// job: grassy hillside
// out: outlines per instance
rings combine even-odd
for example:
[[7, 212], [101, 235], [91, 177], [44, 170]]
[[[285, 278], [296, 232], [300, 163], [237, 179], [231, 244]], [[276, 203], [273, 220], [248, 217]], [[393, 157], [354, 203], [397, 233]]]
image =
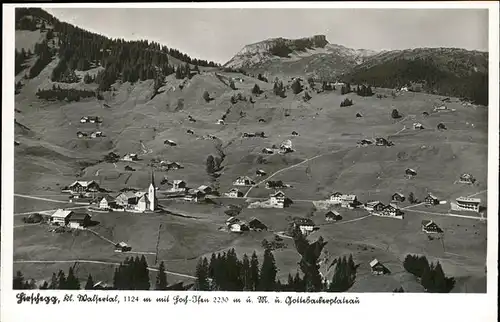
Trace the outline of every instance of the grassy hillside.
[[[341, 95], [340, 89], [318, 93], [308, 89], [311, 99], [304, 102], [304, 91], [297, 94], [288, 89], [284, 98], [273, 94], [273, 85], [245, 75], [207, 67], [192, 75], [161, 74], [161, 81], [146, 76], [130, 81], [115, 73], [116, 79], [106, 79], [110, 89], [99, 91], [100, 81], [85, 82], [82, 78], [87, 72], [91, 77], [114, 70], [117, 66], [105, 58], [88, 69], [70, 69], [79, 79], [69, 82], [51, 78], [62, 58], [56, 45], [49, 44], [55, 55], [35, 76], [19, 74], [17, 79], [24, 83], [15, 97], [15, 139], [20, 144], [15, 146], [15, 212], [14, 251], [15, 269], [21, 269], [26, 277], [48, 279], [54, 270], [65, 267], [64, 261], [85, 260], [99, 262], [78, 264], [78, 277], [83, 280], [89, 272], [98, 279], [111, 283], [114, 263], [122, 261], [127, 254], [114, 253], [112, 242], [125, 241], [137, 252], [145, 253], [149, 264], [155, 267], [156, 243], [159, 239], [158, 258], [173, 272], [194, 275], [196, 264], [201, 257], [234, 248], [239, 256], [255, 251], [262, 262], [262, 239], [274, 239], [273, 233], [285, 231], [291, 216], [308, 216], [321, 228], [309, 238], [323, 237], [328, 242], [323, 256], [329, 259], [351, 254], [359, 265], [358, 275], [351, 291], [390, 291], [402, 285], [409, 292], [423, 291], [416, 279], [405, 271], [401, 262], [408, 253], [419, 253], [442, 263], [445, 273], [457, 278], [456, 291], [483, 290], [486, 249], [486, 221], [446, 216], [450, 211], [449, 202], [460, 196], [477, 195], [486, 206], [488, 138], [488, 109], [480, 105], [465, 105], [457, 97], [443, 103], [444, 96], [419, 92], [403, 92], [391, 97], [392, 90], [374, 86], [375, 96], [362, 97], [352, 93]], [[152, 160], [178, 161], [184, 169], [165, 171], [155, 170], [156, 184], [161, 192], [168, 187], [160, 181], [182, 179], [191, 188], [210, 183], [222, 194], [233, 187], [232, 183], [238, 176], [247, 175], [259, 183], [254, 187], [241, 189], [249, 199], [218, 198], [213, 205], [168, 199], [159, 191], [160, 204], [168, 211], [154, 214], [118, 213], [91, 213], [99, 224], [93, 228], [103, 239], [88, 231], [57, 234], [44, 225], [26, 226], [22, 221], [25, 212], [42, 211], [71, 206], [59, 190], [75, 180], [95, 180], [104, 188], [114, 193], [126, 187], [147, 188], [151, 175]], [[367, 216], [366, 211], [341, 209], [342, 222], [326, 223], [323, 210], [314, 206], [315, 201], [327, 199], [333, 191], [356, 194], [362, 203], [375, 198], [387, 204], [394, 192], [413, 193], [421, 201], [430, 191], [448, 203], [429, 208], [422, 205], [407, 209], [405, 220]], [[241, 219], [260, 218], [270, 231], [233, 234], [223, 230], [227, 216], [224, 212], [232, 204], [242, 204]], [[273, 192], [265, 187], [266, 179], [282, 181], [291, 186], [283, 191], [294, 201], [291, 207], [283, 209], [247, 208], [248, 204]], [[298, 254], [291, 240], [285, 239], [286, 248], [274, 252], [281, 281], [297, 271]], [[38, 90], [54, 91], [63, 90], [86, 90], [96, 95], [75, 100], [65, 99], [46, 100], [36, 94]], [[432, 219], [446, 231], [446, 246], [438, 239], [431, 240], [420, 230], [423, 219]], [[394, 274], [380, 278], [371, 275], [368, 264], [374, 257], [385, 263]], [[395, 144], [390, 147], [357, 147], [358, 140], [385, 136]], [[265, 155], [261, 149], [277, 146], [286, 139], [292, 140], [294, 153]], [[104, 156], [111, 152], [119, 154], [137, 153], [140, 161], [104, 163]], [[224, 156], [219, 178], [207, 174], [207, 156]], [[478, 181], [472, 186], [455, 184], [461, 173], [471, 173]], [[77, 131], [87, 132], [102, 131], [104, 138], [77, 138]], [[103, 123], [79, 123], [82, 116], [98, 116]], [[419, 175], [410, 180], [404, 177], [405, 168], [414, 168]], [[265, 137], [243, 138], [243, 132], [265, 132]], [[147, 44], [133, 44], [147, 58]], [[63, 261], [59, 263], [24, 263], [28, 260]], [[353, 100], [353, 106], [339, 107], [346, 97]], [[186, 280], [185, 276], [169, 275], [169, 281]], [[32, 64], [40, 57], [34, 52], [26, 64]], [[403, 116], [397, 120], [391, 117], [394, 108]], [[422, 123], [424, 130], [413, 130], [414, 122]], [[267, 176], [255, 177], [258, 168], [267, 172]], [[432, 111], [437, 104], [447, 106], [447, 110]], [[447, 130], [437, 130], [438, 123], [445, 123]], [[256, 84], [263, 93], [251, 93]], [[176, 146], [165, 145], [166, 140], [176, 141]], [[117, 43], [113, 50], [128, 48]], [[226, 124], [216, 124], [223, 116]], [[292, 79], [282, 78], [285, 85]], [[406, 200], [401, 207], [411, 206]]]

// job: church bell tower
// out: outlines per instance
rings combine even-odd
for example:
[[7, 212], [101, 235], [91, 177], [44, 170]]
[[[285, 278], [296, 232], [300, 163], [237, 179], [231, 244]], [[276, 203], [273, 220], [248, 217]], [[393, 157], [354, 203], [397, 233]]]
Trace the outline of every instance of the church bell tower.
[[154, 169], [151, 174], [151, 182], [148, 191], [149, 206], [149, 210], [154, 211], [156, 208], [156, 191], [154, 179]]

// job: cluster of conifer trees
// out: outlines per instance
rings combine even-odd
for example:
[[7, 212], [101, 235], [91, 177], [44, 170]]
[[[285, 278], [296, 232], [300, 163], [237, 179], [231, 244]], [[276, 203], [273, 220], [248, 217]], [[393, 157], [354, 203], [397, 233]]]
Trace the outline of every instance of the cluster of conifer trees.
[[282, 81], [277, 78], [276, 78], [274, 82], [273, 90], [274, 94], [283, 98], [286, 97], [286, 90]]
[[[52, 81], [59, 81], [76, 69], [84, 71], [97, 66], [102, 66], [106, 68], [96, 80], [101, 90], [108, 90], [111, 84], [118, 80], [134, 82], [138, 80], [155, 79], [158, 75], [167, 76], [177, 71], [169, 63], [168, 55], [183, 61], [183, 63], [199, 66], [216, 67], [220, 65], [210, 61], [194, 59], [176, 49], [166, 47], [154, 42], [142, 41], [126, 41], [122, 39], [112, 39], [89, 32], [64, 22], [60, 21], [41, 9], [35, 8], [16, 8], [17, 28], [22, 29], [34, 30], [39, 27], [35, 19], [30, 18], [36, 16], [54, 27], [48, 31], [47, 40], [57, 35], [57, 43], [59, 50], [55, 53], [49, 46], [47, 41], [43, 42], [35, 52], [39, 57], [35, 64], [31, 69], [29, 76], [32, 78], [38, 75], [43, 68], [52, 60], [54, 54], [58, 55], [60, 60], [52, 75]], [[180, 72], [184, 77], [189, 75], [189, 70], [187, 74], [184, 66]], [[17, 62], [21, 62], [20, 55]], [[20, 68], [22, 63], [16, 65]]]
[[61, 89], [61, 87], [54, 85], [52, 89], [44, 90], [37, 89], [36, 96], [41, 99], [50, 100], [65, 100], [69, 102], [76, 101], [80, 101], [81, 98], [95, 97], [97, 94], [93, 91], [74, 89], [70, 88], [66, 89]]
[[150, 290], [150, 278], [148, 268], [148, 264], [143, 254], [140, 259], [137, 255], [135, 258], [131, 257], [129, 258], [127, 257], [115, 270], [113, 281], [113, 285], [115, 289], [120, 290]]
[[296, 248], [301, 257], [298, 267], [302, 274], [297, 271], [295, 275], [289, 273], [287, 283], [282, 283], [277, 277], [278, 270], [271, 248], [265, 248], [262, 265], [260, 265], [255, 251], [250, 258], [246, 253], [240, 261], [233, 249], [223, 253], [213, 254], [210, 259], [202, 258], [197, 264], [195, 288], [199, 290], [210, 291], [282, 291], [305, 292], [345, 292], [351, 287], [355, 280], [357, 266], [353, 260], [352, 255], [338, 258], [334, 260], [335, 269], [330, 281], [325, 281], [320, 274], [319, 257], [326, 243], [321, 236], [316, 242], [310, 243], [297, 228], [292, 233]]
[[424, 287], [427, 292], [434, 293], [449, 293], [455, 284], [455, 279], [452, 277], [446, 277], [439, 262], [436, 264], [430, 263], [425, 256], [411, 255], [407, 255], [404, 261], [404, 268], [410, 273], [418, 277], [422, 286]]
[[21, 51], [15, 50], [15, 75], [18, 75], [24, 68], [24, 64], [27, 59], [32, 56], [33, 52], [32, 54], [31, 50], [25, 51], [24, 47], [23, 49], [22, 47]]
[[374, 94], [370, 85], [366, 86], [367, 85], [362, 85], [360, 88], [359, 84], [356, 89], [356, 92], [358, 96], [366, 97], [373, 96]]
[[[80, 283], [78, 279], [74, 273], [73, 267], [70, 267], [67, 275], [61, 270], [57, 273], [52, 274], [51, 282], [49, 284], [46, 280], [41, 287], [40, 285], [40, 289], [52, 289], [75, 290], [80, 290]], [[13, 289], [17, 290], [20, 289], [36, 289], [37, 287], [34, 280], [25, 280], [23, 275], [21, 271], [17, 271], [13, 279]]]
[[344, 95], [352, 92], [352, 89], [350, 83], [347, 83], [341, 87], [341, 95]]
[[[272, 250], [268, 248], [264, 249], [263, 261], [261, 266], [255, 251], [250, 257], [245, 253], [240, 261], [234, 249], [222, 253], [212, 254], [210, 261], [205, 257], [200, 259], [196, 267], [194, 289], [204, 291], [264, 291], [319, 292], [346, 292], [355, 283], [357, 266], [353, 260], [352, 255], [339, 257], [333, 260], [330, 266], [335, 267], [330, 280], [326, 280], [320, 273], [319, 257], [326, 243], [321, 236], [317, 241], [311, 243], [301, 234], [299, 229], [295, 229], [292, 234], [296, 248], [301, 258], [298, 264], [298, 269], [294, 276], [289, 272], [287, 282], [283, 283], [277, 278], [278, 270]], [[144, 256], [140, 257], [127, 257], [116, 269], [113, 278], [113, 286], [105, 288], [96, 287], [92, 276], [89, 274], [83, 289], [142, 290], [169, 290], [165, 266], [161, 261], [154, 286], [151, 287], [148, 265]], [[455, 281], [453, 277], [446, 277], [439, 262], [435, 265], [427, 260], [425, 256], [409, 255], [405, 258], [404, 265], [405, 269], [419, 278], [420, 282], [427, 292], [438, 293], [447, 293], [454, 287]], [[81, 283], [75, 275], [73, 267], [69, 267], [67, 275], [62, 270], [53, 274], [50, 282], [45, 281], [38, 289], [53, 289], [76, 290], [81, 289]], [[13, 279], [13, 289], [36, 289], [37, 286], [33, 280], [26, 280], [21, 272], [17, 271]], [[393, 292], [402, 292], [402, 289], [397, 289]]]
[[54, 55], [54, 51], [50, 48], [47, 41], [36, 44], [34, 48], [34, 52], [38, 57], [33, 66], [30, 68], [28, 76], [29, 78], [33, 78], [39, 75], [42, 70], [52, 61]]
[[452, 60], [447, 66], [438, 65], [430, 56], [425, 58], [417, 58], [412, 60], [402, 59], [393, 60], [381, 63], [368, 68], [355, 70], [353, 73], [344, 77], [346, 81], [357, 83], [368, 83], [378, 87], [389, 88], [398, 88], [406, 84], [418, 83], [422, 83], [424, 91], [448, 96], [463, 97], [469, 99], [477, 104], [488, 105], [488, 73], [467, 70], [459, 64], [454, 64]]

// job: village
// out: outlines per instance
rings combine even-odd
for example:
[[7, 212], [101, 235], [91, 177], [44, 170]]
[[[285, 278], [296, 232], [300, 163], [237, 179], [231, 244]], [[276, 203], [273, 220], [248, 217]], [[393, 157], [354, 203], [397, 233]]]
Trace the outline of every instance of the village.
[[[189, 170], [191, 164], [177, 154], [152, 154], [141, 141], [142, 151], [129, 150], [125, 153], [111, 152], [105, 156], [105, 161], [126, 172], [148, 173], [148, 185], [138, 186], [124, 185], [110, 189], [105, 180], [80, 177], [60, 191], [71, 206], [48, 212], [31, 214], [23, 218], [26, 224], [48, 223], [55, 234], [73, 231], [88, 231], [95, 235], [99, 229], [100, 221], [93, 218], [118, 213], [144, 217], [171, 212], [172, 207], [188, 208], [195, 204], [200, 211], [212, 212], [214, 206], [232, 209], [233, 205], [239, 205], [240, 210], [226, 212], [227, 217], [220, 220], [222, 224], [215, 225], [210, 229], [239, 238], [258, 238], [264, 233], [273, 234], [271, 243], [264, 239], [263, 243], [277, 251], [285, 249], [287, 245], [282, 241], [292, 239], [291, 231], [298, 229], [304, 237], [321, 235], [328, 226], [354, 222], [370, 217], [404, 222], [416, 215], [422, 218], [418, 229], [414, 229], [414, 234], [423, 234], [430, 240], [441, 240], [447, 232], [438, 216], [485, 219], [482, 199], [466, 194], [450, 199], [434, 194], [431, 187], [417, 198], [411, 190], [396, 190], [374, 199], [360, 196], [354, 191], [337, 191], [334, 186], [327, 187], [331, 192], [310, 195], [305, 199], [289, 196], [300, 194], [301, 182], [287, 182], [285, 177], [275, 178], [276, 174], [304, 163], [317, 156], [308, 156], [281, 169], [267, 170], [264, 163], [252, 170], [253, 175], [244, 174], [230, 178], [232, 187], [214, 185], [212, 180], [194, 184], [180, 174], [180, 170]], [[285, 139], [263, 130], [238, 132], [240, 139], [256, 146], [257, 154], [263, 158], [276, 157], [293, 158], [300, 153], [304, 143], [296, 144], [291, 140], [303, 140], [307, 133], [300, 135], [297, 128], [288, 132]], [[396, 135], [377, 135], [364, 136], [345, 147], [352, 150], [379, 149], [390, 151], [400, 144]], [[79, 128], [76, 134], [79, 139], [96, 141], [106, 139], [106, 119], [101, 116], [82, 116], [78, 123], [83, 127], [91, 124], [97, 129]], [[120, 237], [110, 241], [113, 247], [109, 252], [126, 254], [145, 253], [158, 255], [159, 249], [143, 249], [134, 243], [133, 238]], [[411, 127], [405, 127], [397, 132], [414, 133], [432, 131], [415, 115], [406, 115], [403, 120], [409, 119]], [[364, 263], [374, 275], [391, 274], [381, 257], [373, 257]], [[171, 151], [181, 151], [190, 147], [184, 145], [183, 137], [170, 136], [161, 139], [163, 146]], [[420, 168], [412, 166], [401, 169], [392, 175], [409, 183], [419, 177]], [[472, 173], [458, 173], [449, 184], [476, 187], [478, 183]], [[209, 133], [202, 134], [194, 127], [182, 130], [186, 134], [205, 140], [220, 141], [220, 136]], [[422, 119], [452, 110], [441, 102], [420, 115]], [[284, 221], [274, 220], [273, 215], [276, 211], [294, 213]], [[301, 211], [305, 203], [314, 209], [314, 216], [310, 216]], [[369, 118], [369, 114], [356, 112], [353, 116], [357, 119]], [[216, 125], [225, 127], [231, 124], [223, 119], [217, 119]], [[448, 128], [441, 121], [436, 129], [443, 132]], [[191, 115], [187, 116], [188, 123], [194, 124], [198, 121]], [[267, 123], [265, 119], [258, 118], [257, 124]], [[330, 86], [343, 86], [342, 82], [334, 82]], [[406, 92], [403, 88], [395, 91], [400, 94]], [[262, 197], [263, 189], [267, 190], [267, 197]], [[250, 195], [252, 191], [259, 191], [254, 196]], [[369, 194], [369, 187], [363, 191]], [[246, 212], [250, 215], [240, 215]]]
[[[253, 179], [248, 176], [240, 176], [232, 182], [233, 187], [225, 192], [216, 191], [209, 183], [195, 188], [190, 187], [186, 181], [181, 179], [169, 180], [166, 174], [161, 180], [161, 191], [155, 182], [155, 172], [183, 169], [184, 167], [179, 162], [152, 158], [148, 164], [151, 170], [149, 186], [145, 189], [124, 188], [114, 194], [103, 188], [94, 180], [77, 180], [60, 191], [69, 195], [68, 200], [71, 204], [87, 206], [87, 212], [76, 212], [62, 208], [57, 210], [46, 219], [52, 226], [83, 230], [93, 226], [92, 213], [127, 212], [142, 215], [162, 211], [162, 206], [158, 199], [201, 204], [218, 199], [235, 200], [244, 200], [248, 203], [247, 207], [251, 209], [281, 209], [293, 207], [294, 201], [286, 196], [285, 190], [293, 187], [280, 181], [270, 180], [271, 176], [263, 169], [256, 169], [255, 176], [260, 179]], [[341, 211], [364, 210], [368, 215], [403, 220], [405, 219], [405, 209], [421, 205], [428, 208], [438, 205], [448, 204], [448, 200], [442, 200], [430, 192], [419, 201], [412, 193], [406, 196], [401, 192], [394, 192], [385, 203], [379, 200], [370, 200], [360, 201], [355, 194], [334, 191], [325, 199], [309, 200], [319, 211], [323, 210], [325, 223], [330, 224], [342, 221]], [[268, 231], [269, 229], [265, 222], [254, 217], [249, 220], [240, 219], [235, 215], [230, 215], [220, 229], [227, 232], [240, 234], [252, 231]], [[298, 228], [305, 237], [321, 228], [310, 218], [296, 216], [290, 221], [289, 226], [275, 232], [276, 236], [286, 237], [290, 228]], [[461, 196], [449, 202], [451, 211], [481, 213], [481, 199]], [[295, 151], [291, 139], [286, 139], [279, 146], [263, 147], [262, 154], [287, 154]], [[372, 145], [390, 147], [395, 144], [382, 136], [371, 139], [363, 139], [357, 142], [358, 147]], [[444, 232], [434, 220], [423, 219], [420, 230], [426, 234], [443, 234]], [[265, 183], [265, 189], [275, 190], [267, 199], [247, 197], [252, 188]], [[137, 153], [129, 153], [121, 157], [111, 153], [110, 157], [130, 164], [143, 162]], [[470, 173], [463, 173], [457, 179], [454, 184], [474, 185], [477, 181]], [[375, 259], [369, 264], [375, 274], [381, 274], [387, 271], [380, 262]], [[115, 244], [116, 251], [125, 252], [132, 250], [132, 246], [123, 241]], [[416, 170], [408, 168], [401, 175], [408, 181], [418, 175]], [[101, 117], [81, 117], [80, 123], [102, 123]], [[264, 132], [250, 133], [244, 132], [242, 138], [265, 137]], [[178, 144], [173, 140], [167, 139], [164, 144], [175, 148]], [[102, 132], [92, 132], [90, 138], [103, 137]], [[420, 123], [413, 123], [413, 130], [424, 129]], [[86, 137], [86, 133], [78, 132], [78, 137]], [[127, 165], [124, 170], [136, 171]], [[298, 132], [293, 131], [291, 136], [298, 136]], [[441, 107], [434, 110], [445, 110]], [[191, 129], [188, 133], [195, 134]], [[405, 201], [410, 205], [405, 205]]]
[[[273, 121], [262, 112], [256, 112], [254, 121], [241, 130], [226, 117], [231, 113], [230, 107], [222, 117], [206, 122], [201, 114], [184, 113], [181, 130], [160, 137], [153, 143], [134, 138], [136, 148], [107, 150], [103, 161], [114, 171], [127, 173], [127, 177], [140, 176], [139, 184], [116, 183], [105, 175], [100, 175], [101, 166], [81, 176], [58, 192], [69, 205], [50, 211], [30, 213], [23, 218], [24, 225], [47, 223], [52, 234], [89, 232], [88, 238], [99, 238], [112, 246], [101, 250], [117, 256], [121, 254], [145, 254], [157, 257], [162, 253], [160, 228], [141, 237], [138, 232], [115, 236], [114, 229], [120, 230], [120, 219], [110, 225], [107, 218], [125, 218], [120, 215], [147, 219], [151, 217], [163, 223], [163, 217], [173, 214], [187, 218], [201, 218], [192, 216], [191, 209], [215, 219], [208, 227], [209, 234], [226, 234], [230, 240], [244, 240], [261, 239], [262, 247], [285, 253], [296, 229], [306, 238], [324, 236], [337, 243], [347, 239], [337, 235], [348, 225], [355, 226], [368, 218], [404, 223], [411, 222], [411, 236], [424, 236], [427, 241], [443, 241], [454, 218], [485, 220], [485, 204], [477, 195], [478, 182], [472, 173], [460, 171], [472, 169], [464, 167], [454, 173], [455, 180], [445, 184], [456, 186], [461, 195], [444, 197], [432, 192], [435, 182], [417, 193], [411, 186], [417, 180], [421, 183], [422, 171], [418, 162], [412, 162], [390, 173], [389, 179], [400, 182], [402, 189], [379, 189], [361, 185], [353, 190], [337, 186], [343, 179], [323, 186], [321, 192], [310, 193], [303, 197], [301, 191], [305, 180], [287, 176], [286, 172], [302, 165], [307, 165], [306, 173], [316, 170], [313, 160], [329, 153], [313, 154], [306, 142], [312, 137], [307, 129], [297, 126], [287, 128], [284, 133], [272, 125]], [[405, 160], [408, 146], [417, 146], [424, 152], [430, 144], [418, 141], [407, 144], [407, 138], [445, 133], [451, 116], [457, 113], [457, 108], [449, 108], [450, 98], [435, 99], [433, 103], [426, 102], [420, 112], [406, 115], [393, 108], [387, 125], [391, 131], [370, 132], [369, 120], [377, 113], [358, 107], [347, 108], [341, 104], [341, 113], [349, 113], [351, 120], [362, 124], [363, 134], [349, 136], [346, 142], [333, 143], [340, 150], [354, 153], [395, 154], [398, 160]], [[198, 175], [186, 177], [193, 169], [193, 159], [184, 157], [193, 147], [189, 140], [203, 140], [221, 146], [228, 142], [240, 142], [233, 146], [251, 146], [257, 163], [244, 173], [245, 168], [230, 173], [219, 162], [208, 178]], [[70, 121], [79, 142], [98, 144], [115, 135], [106, 114], [92, 116], [77, 116]], [[361, 264], [375, 276], [392, 274], [384, 252], [371, 255], [374, 249], [363, 246], [360, 251], [367, 252]], [[389, 223], [372, 228], [378, 233], [390, 235], [397, 224]], [[409, 95], [407, 87], [390, 90], [395, 98]], [[314, 115], [304, 117], [314, 128], [314, 123], [322, 124], [316, 117], [323, 108], [318, 108]], [[336, 81], [323, 84], [325, 88], [343, 87], [347, 84]], [[215, 74], [241, 85], [244, 78]], [[248, 112], [242, 110], [234, 112], [243, 120]], [[180, 91], [189, 84], [185, 81], [173, 89]], [[313, 91], [314, 82], [309, 82], [303, 91]], [[240, 98], [230, 102], [233, 106], [240, 100], [246, 101], [246, 97], [238, 93]], [[382, 180], [380, 170], [372, 170], [377, 180]], [[284, 111], [285, 119], [293, 114], [289, 108]], [[236, 135], [224, 130], [233, 126]], [[271, 164], [277, 160], [282, 163], [280, 168]], [[288, 82], [288, 89], [296, 79], [292, 77]], [[467, 122], [465, 126], [474, 128], [474, 122]], [[221, 209], [226, 216], [216, 218]], [[389, 96], [380, 94], [377, 101]], [[369, 196], [372, 191], [376, 194], [376, 199]], [[250, 102], [254, 105], [256, 97], [251, 97]], [[346, 171], [352, 166], [342, 164]], [[418, 216], [418, 228], [413, 224]], [[355, 234], [346, 229], [345, 235]], [[424, 178], [429, 176], [428, 168]], [[317, 90], [318, 95], [325, 90]], [[442, 187], [434, 191], [443, 191]]]

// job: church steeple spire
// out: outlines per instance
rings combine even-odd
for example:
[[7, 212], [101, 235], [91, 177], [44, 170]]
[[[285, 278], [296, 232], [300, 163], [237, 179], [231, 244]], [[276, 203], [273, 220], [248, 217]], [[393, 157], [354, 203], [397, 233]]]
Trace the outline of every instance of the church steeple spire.
[[154, 171], [152, 168], [151, 177], [151, 182], [149, 186], [148, 196], [149, 202], [149, 206], [151, 211], [154, 211], [156, 208], [156, 189], [154, 179]]

